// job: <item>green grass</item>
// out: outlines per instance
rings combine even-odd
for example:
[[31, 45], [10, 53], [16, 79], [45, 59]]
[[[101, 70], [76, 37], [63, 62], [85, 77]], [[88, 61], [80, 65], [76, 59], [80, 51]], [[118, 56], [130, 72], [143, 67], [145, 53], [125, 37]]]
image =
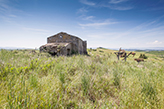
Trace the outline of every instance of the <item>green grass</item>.
[[0, 108], [21, 109], [26, 109], [24, 108], [32, 109], [36, 108], [41, 109], [68, 108], [85, 108], [89, 109], [98, 108], [109, 108], [113, 109], [117, 108], [124, 109], [134, 109], [132, 108], [140, 109], [144, 108], [145, 109], [160, 109], [164, 108], [164, 62], [163, 58], [157, 56], [153, 54], [145, 53], [148, 58], [145, 62], [138, 63], [133, 60], [139, 57], [140, 53], [138, 51], [134, 58], [131, 54], [128, 58], [126, 62], [122, 61], [118, 61], [116, 56], [112, 50], [104, 49], [99, 49], [97, 50], [87, 50], [90, 56], [80, 55], [75, 55], [68, 57], [63, 56], [57, 57], [52, 57], [46, 53], [39, 53], [39, 50], [35, 53], [29, 52], [32, 50], [15, 50], [13, 51], [1, 50], [0, 53]]
[[[157, 57], [163, 58], [164, 60], [164, 51], [147, 51], [149, 52], [145, 52], [147, 53], [155, 55]], [[157, 59], [157, 58], [156, 57], [156, 59]]]

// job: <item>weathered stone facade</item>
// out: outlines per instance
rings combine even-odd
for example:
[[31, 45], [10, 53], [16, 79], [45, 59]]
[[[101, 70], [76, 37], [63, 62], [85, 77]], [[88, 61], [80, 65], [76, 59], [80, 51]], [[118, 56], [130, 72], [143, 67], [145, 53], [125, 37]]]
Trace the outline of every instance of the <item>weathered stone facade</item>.
[[61, 32], [57, 34], [49, 37], [47, 39], [47, 44], [40, 47], [40, 51], [47, 52], [51, 53], [49, 54], [58, 55], [65, 55], [65, 56], [77, 53], [80, 54], [87, 54], [87, 42], [82, 40], [79, 38], [75, 36], [73, 36], [63, 32]]

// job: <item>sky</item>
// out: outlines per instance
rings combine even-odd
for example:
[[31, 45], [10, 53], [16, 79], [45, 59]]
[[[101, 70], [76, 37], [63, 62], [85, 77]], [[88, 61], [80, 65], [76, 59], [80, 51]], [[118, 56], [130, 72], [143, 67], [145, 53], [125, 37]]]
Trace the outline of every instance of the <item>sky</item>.
[[87, 47], [90, 48], [94, 47], [117, 48], [121, 47], [124, 48], [129, 48], [164, 47], [164, 0], [0, 0], [0, 47], [11, 47], [38, 48], [42, 45], [47, 44], [47, 37], [54, 35], [60, 32], [65, 32], [72, 35], [79, 37], [83, 40], [87, 40]]

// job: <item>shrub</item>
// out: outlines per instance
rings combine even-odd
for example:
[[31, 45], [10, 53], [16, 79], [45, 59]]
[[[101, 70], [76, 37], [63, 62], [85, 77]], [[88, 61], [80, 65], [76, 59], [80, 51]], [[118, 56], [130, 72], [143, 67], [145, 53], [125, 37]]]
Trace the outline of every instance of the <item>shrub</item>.
[[148, 57], [144, 54], [140, 54], [139, 58], [147, 59]]

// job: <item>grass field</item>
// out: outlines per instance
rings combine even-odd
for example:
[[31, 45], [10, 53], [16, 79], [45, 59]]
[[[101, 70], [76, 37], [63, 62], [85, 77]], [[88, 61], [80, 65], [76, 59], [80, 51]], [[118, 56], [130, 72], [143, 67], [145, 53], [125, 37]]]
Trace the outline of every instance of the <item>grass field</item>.
[[95, 108], [108, 109], [106, 108], [113, 109], [164, 109], [164, 62], [163, 53], [159, 52], [146, 52], [145, 55], [149, 57], [143, 62], [137, 63], [134, 58], [138, 58], [141, 52], [136, 52], [135, 57], [130, 55], [127, 59], [127, 61], [118, 61], [116, 56], [113, 50], [103, 49], [88, 49], [89, 56], [79, 55], [75, 55], [68, 57], [61, 56], [59, 57], [51, 57], [49, 54], [36, 52], [36, 53], [31, 52], [31, 50], [15, 50], [11, 51], [7, 50], [1, 50], [0, 53], [0, 108], [21, 109], [45, 109], [66, 108], [70, 109], [72, 108], [91, 109]]

